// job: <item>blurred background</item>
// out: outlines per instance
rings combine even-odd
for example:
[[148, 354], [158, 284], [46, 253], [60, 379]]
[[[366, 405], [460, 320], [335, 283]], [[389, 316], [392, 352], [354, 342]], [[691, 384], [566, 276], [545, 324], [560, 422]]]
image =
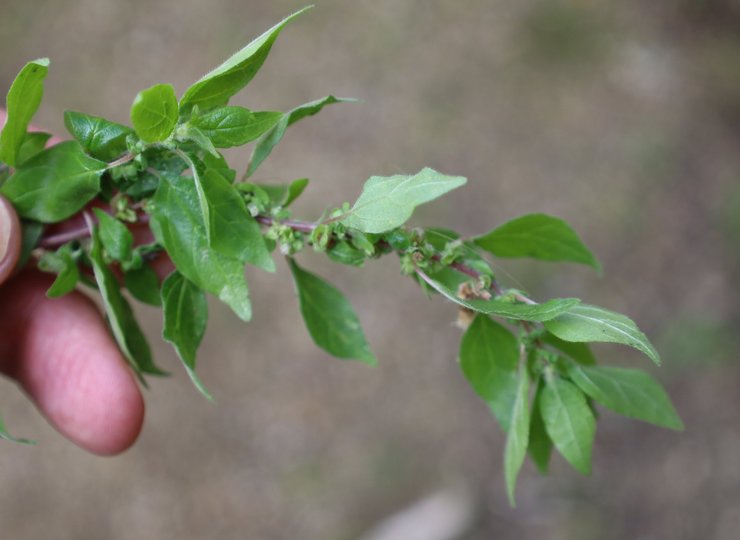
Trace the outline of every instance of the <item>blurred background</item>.
[[[521, 538], [580, 539], [737, 539], [740, 526], [740, 373], [738, 346], [740, 249], [740, 6], [733, 0], [677, 0], [670, 2], [583, 0], [317, 0], [317, 7], [285, 29], [261, 73], [234, 102], [255, 109], [283, 110], [330, 93], [361, 98], [360, 104], [336, 105], [294, 127], [256, 176], [263, 181], [286, 181], [307, 175], [313, 182], [295, 208], [297, 216], [314, 220], [325, 207], [356, 198], [367, 176], [414, 172], [425, 166], [469, 177], [469, 185], [416, 213], [414, 223], [449, 227], [468, 235], [483, 232], [519, 214], [538, 211], [558, 215], [573, 224], [604, 264], [603, 277], [575, 265], [502, 261], [497, 269], [503, 282], [529, 290], [534, 297], [573, 296], [631, 315], [656, 343], [666, 364], [655, 370], [634, 350], [617, 346], [596, 347], [602, 362], [649, 369], [668, 389], [688, 428], [681, 435], [602, 412], [597, 433], [592, 477], [581, 477], [555, 456], [550, 476], [542, 478], [528, 462], [522, 472], [515, 511], [507, 505], [502, 474], [503, 434], [461, 376], [455, 362], [460, 331], [454, 327], [455, 309], [439, 299], [427, 300], [390, 258], [357, 269], [330, 264], [309, 252], [300, 261], [347, 292], [381, 363], [376, 369], [332, 359], [312, 345], [303, 326], [284, 264], [276, 275], [249, 272], [256, 317], [246, 326], [214, 302], [198, 370], [217, 402], [208, 404], [192, 387], [171, 350], [161, 342], [158, 310], [139, 308], [159, 361], [175, 374], [151, 383], [145, 429], [137, 445], [121, 457], [105, 459], [86, 455], [56, 434], [9, 381], [0, 381], [0, 409], [12, 432], [39, 440], [36, 448], [0, 445], [0, 525], [5, 539], [139, 539], [466, 540]], [[47, 55], [53, 61], [37, 123], [63, 134], [62, 112], [69, 108], [125, 122], [135, 93], [157, 82], [172, 82], [180, 92], [252, 38], [303, 4], [294, 0], [127, 0], [3, 0], [0, 9], [0, 89], [4, 93], [25, 61]], [[243, 169], [249, 151], [229, 155]]]

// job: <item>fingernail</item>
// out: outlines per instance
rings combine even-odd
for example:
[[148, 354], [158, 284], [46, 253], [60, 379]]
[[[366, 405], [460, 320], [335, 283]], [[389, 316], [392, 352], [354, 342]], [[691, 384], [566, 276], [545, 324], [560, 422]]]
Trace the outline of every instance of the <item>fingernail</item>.
[[17, 261], [20, 251], [20, 243], [21, 229], [17, 214], [8, 200], [0, 195], [0, 284], [4, 281], [12, 271]]

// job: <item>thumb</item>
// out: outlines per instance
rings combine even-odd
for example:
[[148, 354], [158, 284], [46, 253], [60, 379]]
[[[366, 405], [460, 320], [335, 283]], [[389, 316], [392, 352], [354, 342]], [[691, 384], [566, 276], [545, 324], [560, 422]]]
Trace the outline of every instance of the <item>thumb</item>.
[[21, 245], [21, 227], [19, 219], [14, 209], [9, 201], [0, 194], [0, 284], [4, 283], [13, 271], [19, 257]]

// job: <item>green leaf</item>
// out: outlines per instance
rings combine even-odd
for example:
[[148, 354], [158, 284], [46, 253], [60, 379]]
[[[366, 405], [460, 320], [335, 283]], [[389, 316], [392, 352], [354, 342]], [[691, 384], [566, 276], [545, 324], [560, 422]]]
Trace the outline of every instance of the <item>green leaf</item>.
[[22, 229], [21, 250], [17, 265], [17, 268], [23, 268], [30, 258], [33, 250], [37, 245], [43, 233], [44, 229], [43, 224], [33, 221], [22, 220]]
[[39, 106], [43, 95], [43, 82], [48, 72], [49, 58], [42, 58], [27, 63], [17, 75], [8, 92], [6, 103], [6, 121], [0, 136], [0, 160], [13, 167], [18, 165], [17, 157], [24, 140], [28, 126]]
[[583, 304], [573, 307], [568, 311], [545, 323], [546, 329], [561, 340], [573, 342], [606, 342], [624, 344], [632, 347], [644, 353], [656, 364], [660, 365], [660, 356], [644, 334], [640, 331], [634, 322], [626, 316], [595, 306]]
[[366, 260], [367, 256], [364, 252], [352, 246], [349, 242], [343, 240], [333, 244], [326, 252], [327, 256], [332, 260], [341, 264], [344, 264], [352, 266], [362, 266]]
[[189, 112], [196, 104], [202, 111], [227, 104], [230, 98], [237, 93], [249, 83], [256, 74], [264, 62], [281, 30], [290, 22], [309, 8], [307, 7], [293, 14], [268, 30], [232, 56], [219, 66], [204, 76], [187, 90], [181, 99], [180, 106], [183, 112]]
[[462, 337], [459, 354], [461, 370], [478, 395], [487, 401], [490, 409], [504, 429], [508, 431], [517, 388], [517, 379], [516, 374], [519, 355], [518, 341], [511, 332], [485, 315], [477, 315]]
[[592, 412], [582, 392], [574, 384], [554, 376], [546, 385], [541, 393], [540, 409], [546, 430], [555, 446], [563, 456], [575, 469], [584, 474], [590, 474], [591, 468], [591, 456], [595, 430], [595, 420]]
[[525, 459], [529, 442], [530, 417], [529, 404], [529, 378], [526, 365], [522, 365], [519, 370], [516, 396], [511, 416], [510, 427], [508, 431], [504, 457], [504, 469], [507, 488], [507, 493], [511, 506], [515, 508], [515, 491], [517, 478]]
[[223, 106], [194, 117], [190, 122], [204, 133], [217, 148], [227, 148], [241, 146], [258, 138], [275, 125], [284, 115], [280, 112], [253, 112], [243, 107], [235, 106]]
[[550, 320], [571, 309], [581, 301], [574, 298], [552, 299], [544, 303], [536, 304], [514, 303], [505, 300], [493, 298], [489, 300], [479, 299], [462, 299], [457, 296], [455, 291], [443, 284], [431, 279], [424, 271], [417, 270], [417, 274], [431, 287], [450, 300], [462, 306], [477, 312], [514, 319], [538, 322]]
[[96, 226], [91, 225], [91, 236], [92, 242], [91, 249], [89, 254], [96, 282], [100, 291], [105, 311], [112, 333], [121, 351], [128, 362], [144, 383], [141, 373], [157, 375], [167, 374], [155, 366], [146, 338], [138, 324], [130, 306], [121, 294], [118, 282], [113, 274], [105, 264], [102, 254], [102, 246]]
[[11, 435], [7, 430], [5, 426], [2, 418], [0, 416], [0, 439], [20, 444], [30, 445], [34, 445], [37, 443], [33, 440], [22, 438], [18, 438]]
[[249, 214], [244, 201], [235, 187], [219, 175], [206, 170], [203, 185], [203, 191], [209, 208], [208, 217], [210, 223], [211, 239], [210, 243], [212, 248], [226, 256], [251, 264], [270, 272], [275, 272], [275, 265], [270, 253], [267, 248], [259, 225], [253, 217]]
[[165, 140], [172, 132], [177, 122], [179, 114], [178, 102], [172, 85], [164, 84], [158, 84], [138, 93], [134, 101], [131, 110], [131, 121], [139, 137], [145, 142], [151, 143]]
[[260, 137], [253, 150], [247, 172], [247, 176], [251, 176], [254, 172], [270, 154], [274, 148], [282, 139], [288, 127], [300, 120], [318, 113], [327, 105], [339, 103], [353, 102], [357, 100], [349, 98], [340, 98], [330, 95], [323, 98], [315, 100], [299, 106], [286, 113], [282, 114], [276, 123]]
[[144, 263], [140, 268], [130, 270], [124, 273], [124, 284], [126, 288], [134, 298], [144, 303], [155, 306], [161, 306], [160, 289], [160, 284], [158, 276], [152, 268], [148, 264]]
[[194, 182], [189, 177], [172, 178], [164, 174], [160, 180], [160, 185], [150, 205], [151, 217], [150, 226], [158, 242], [163, 245], [178, 271], [200, 288], [216, 296], [232, 308], [241, 319], [248, 321], [251, 317], [251, 306], [248, 295], [248, 289], [244, 274], [244, 263], [238, 259], [224, 255], [211, 247], [204, 231], [205, 227]]
[[529, 437], [529, 455], [542, 475], [547, 473], [553, 444], [552, 441], [547, 433], [540, 409], [541, 396], [544, 388], [544, 383], [540, 380], [535, 396], [535, 399], [532, 407]]
[[34, 156], [44, 150], [48, 141], [51, 137], [51, 134], [42, 132], [27, 132], [19, 149], [17, 156], [17, 164], [20, 166]]
[[186, 126], [188, 127], [178, 128], [177, 141], [184, 141], [189, 140], [195, 143], [200, 148], [216, 159], [219, 155], [219, 154], [209, 137], [199, 129], [191, 125]]
[[340, 359], [352, 359], [375, 365], [377, 361], [367, 342], [358, 319], [352, 307], [341, 292], [317, 276], [303, 269], [291, 258], [289, 262], [299, 300], [300, 310], [313, 341], [328, 353]]
[[78, 143], [73, 141], [66, 141], [45, 150], [24, 163], [0, 188], [0, 192], [8, 198], [22, 217], [46, 223], [52, 223], [62, 221], [80, 210], [100, 192], [100, 177], [107, 165], [84, 154]]
[[122, 262], [130, 259], [132, 255], [133, 243], [133, 236], [131, 232], [123, 223], [99, 208], [94, 208], [93, 210], [98, 221], [98, 230], [100, 239], [103, 247], [109, 256], [114, 260]]
[[606, 407], [620, 414], [674, 430], [683, 430], [684, 426], [661, 385], [648, 374], [638, 370], [609, 367], [585, 366], [569, 363], [568, 368], [568, 375], [583, 392]]
[[45, 295], [51, 298], [63, 296], [74, 290], [80, 279], [80, 273], [77, 263], [72, 254], [71, 245], [67, 243], [54, 252], [46, 251], [38, 261], [38, 268], [45, 272], [56, 273], [57, 277]]
[[593, 354], [589, 346], [585, 343], [568, 342], [563, 340], [547, 331], [541, 338], [543, 342], [553, 347], [566, 354], [566, 355], [580, 364], [587, 365], [596, 365], [596, 358]]
[[107, 162], [116, 159], [127, 151], [126, 137], [134, 132], [128, 127], [102, 118], [67, 110], [64, 114], [64, 123], [69, 132], [81, 145], [84, 150], [93, 157]]
[[196, 388], [209, 400], [213, 399], [195, 373], [196, 353], [205, 332], [208, 315], [207, 304], [204, 292], [178, 272], [173, 272], [164, 282], [162, 286], [161, 301], [164, 317], [163, 338], [173, 345], [187, 372]]
[[295, 180], [289, 184], [272, 185], [268, 184], [251, 184], [266, 193], [273, 204], [278, 206], [287, 207], [301, 195], [309, 183], [309, 178], [304, 178]]
[[546, 261], [568, 261], [583, 264], [594, 267], [597, 271], [601, 270], [600, 264], [571, 227], [564, 220], [543, 214], [529, 214], [512, 220], [500, 226], [486, 234], [475, 238], [474, 243], [498, 257], [529, 257]]
[[355, 228], [367, 233], [382, 233], [403, 225], [410, 217], [417, 206], [437, 198], [466, 183], [466, 179], [462, 177], [447, 176], [428, 168], [426, 168], [414, 175], [398, 175], [387, 177], [372, 177], [365, 183], [362, 193], [346, 216], [340, 221], [348, 227]]

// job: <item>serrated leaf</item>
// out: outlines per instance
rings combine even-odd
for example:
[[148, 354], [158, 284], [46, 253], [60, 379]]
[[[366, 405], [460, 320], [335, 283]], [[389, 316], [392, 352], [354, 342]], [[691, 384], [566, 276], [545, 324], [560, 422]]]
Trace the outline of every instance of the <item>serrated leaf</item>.
[[0, 136], [0, 160], [15, 168], [18, 164], [18, 153], [22, 145], [30, 122], [37, 110], [43, 96], [43, 82], [48, 72], [49, 58], [42, 58], [27, 63], [17, 75], [8, 92], [6, 102], [6, 120]]
[[547, 381], [541, 395], [540, 410], [546, 429], [547, 433], [560, 453], [575, 469], [584, 474], [590, 474], [592, 449], [595, 432], [595, 419], [583, 393], [574, 384], [554, 376], [551, 381]]
[[191, 119], [191, 124], [201, 130], [211, 141], [216, 148], [227, 148], [241, 146], [258, 138], [273, 127], [283, 116], [282, 112], [264, 111], [254, 112], [239, 106], [224, 106], [206, 112]]
[[75, 288], [80, 278], [80, 273], [77, 263], [72, 255], [70, 244], [65, 244], [54, 252], [46, 251], [40, 258], [37, 265], [41, 271], [58, 274], [55, 280], [47, 291], [46, 295], [51, 298], [59, 297], [67, 294]]
[[24, 163], [0, 188], [0, 192], [8, 198], [22, 217], [46, 223], [52, 223], [62, 221], [80, 210], [100, 192], [100, 177], [107, 165], [84, 154], [79, 144], [74, 141], [66, 141], [45, 150]]
[[378, 363], [367, 342], [356, 314], [350, 304], [341, 292], [317, 276], [303, 269], [291, 258], [289, 262], [299, 300], [300, 310], [310, 335], [316, 344], [330, 354], [340, 359], [357, 360], [373, 365]]
[[474, 243], [498, 257], [529, 257], [546, 261], [567, 261], [579, 263], [591, 266], [597, 270], [601, 270], [600, 264], [576, 233], [564, 220], [543, 214], [529, 214], [514, 219], [498, 227], [487, 234], [474, 238]]
[[178, 271], [200, 288], [216, 296], [232, 308], [241, 319], [248, 321], [251, 317], [251, 305], [249, 300], [247, 284], [244, 275], [244, 263], [238, 259], [224, 255], [215, 250], [209, 245], [195, 185], [191, 179], [182, 177], [174, 178], [164, 175], [160, 178], [160, 184], [150, 206], [151, 212], [151, 227], [157, 241], [164, 246]]
[[530, 457], [537, 467], [541, 474], [547, 474], [553, 445], [552, 441], [547, 433], [540, 409], [541, 396], [544, 386], [543, 380], [539, 382], [532, 408], [529, 437], [529, 445], [528, 449]]
[[179, 112], [177, 99], [173, 86], [168, 84], [158, 84], [138, 93], [131, 107], [131, 121], [138, 136], [145, 142], [151, 143], [165, 140], [172, 132], [178, 120]]
[[504, 468], [508, 499], [512, 507], [515, 507], [515, 491], [517, 478], [525, 459], [529, 442], [530, 417], [529, 404], [529, 377], [526, 365], [522, 365], [519, 370], [516, 396], [511, 415], [510, 427], [508, 431], [504, 456]]
[[99, 236], [97, 226], [91, 225], [91, 232], [92, 243], [89, 255], [93, 270], [94, 276], [102, 298], [105, 311], [112, 333], [122, 353], [135, 372], [140, 375], [140, 380], [144, 383], [141, 373], [157, 375], [167, 374], [155, 365], [145, 336], [138, 324], [130, 306], [121, 294], [118, 282], [113, 274], [105, 264], [102, 254], [102, 246]]
[[160, 289], [160, 284], [159, 279], [156, 273], [148, 264], [144, 263], [141, 267], [127, 271], [124, 275], [124, 285], [131, 295], [138, 300], [144, 303], [155, 306], [161, 306]]
[[576, 342], [606, 342], [624, 344], [632, 347], [644, 353], [656, 364], [660, 365], [660, 356], [645, 335], [641, 332], [633, 321], [626, 316], [596, 306], [581, 304], [572, 308], [553, 319], [545, 322], [546, 329], [557, 337], [565, 341]]
[[313, 116], [322, 110], [327, 105], [340, 103], [353, 102], [357, 100], [349, 98], [340, 98], [330, 95], [323, 98], [315, 100], [299, 106], [286, 113], [282, 114], [276, 123], [260, 137], [253, 150], [246, 176], [251, 176], [254, 172], [270, 154], [274, 148], [282, 139], [288, 127], [300, 120], [309, 116]]
[[583, 366], [571, 363], [568, 366], [568, 375], [583, 392], [604, 406], [620, 414], [660, 426], [680, 431], [684, 429], [683, 423], [673, 407], [668, 396], [660, 384], [647, 373], [637, 370], [611, 367]]
[[17, 156], [17, 164], [20, 166], [27, 161], [45, 149], [48, 140], [51, 138], [51, 134], [43, 132], [27, 132], [19, 149]]
[[341, 221], [346, 226], [368, 233], [382, 233], [403, 225], [410, 217], [417, 206], [435, 199], [466, 183], [466, 178], [444, 175], [428, 167], [414, 175], [396, 175], [388, 177], [372, 177], [366, 181], [362, 193], [348, 213]]
[[163, 282], [161, 294], [161, 301], [164, 319], [163, 338], [173, 345], [188, 374], [196, 388], [209, 400], [213, 399], [195, 372], [196, 354], [205, 332], [208, 315], [207, 304], [204, 292], [178, 272], [174, 272]]
[[548, 332], [541, 337], [542, 341], [560, 351], [578, 363], [585, 365], [596, 365], [596, 358], [587, 343], [582, 343], [565, 341]]
[[423, 271], [417, 270], [417, 274], [430, 286], [447, 298], [455, 303], [477, 312], [514, 319], [538, 322], [546, 321], [554, 318], [561, 314], [570, 310], [581, 301], [575, 298], [553, 299], [546, 302], [537, 304], [514, 303], [504, 300], [494, 298], [489, 300], [477, 299], [462, 299], [457, 296], [456, 292], [447, 286], [432, 279]]
[[105, 161], [111, 161], [125, 153], [127, 149], [126, 140], [127, 136], [133, 133], [133, 130], [126, 126], [97, 117], [69, 110], [64, 112], [64, 120], [65, 126], [69, 132], [81, 145], [85, 152], [98, 159]]
[[504, 431], [508, 431], [517, 388], [517, 379], [516, 374], [519, 355], [517, 339], [511, 332], [485, 315], [477, 315], [462, 337], [459, 354], [461, 370], [478, 395], [486, 401], [491, 411], [502, 426]]
[[123, 223], [99, 208], [94, 208], [93, 210], [98, 221], [98, 232], [103, 247], [109, 256], [113, 259], [120, 262], [127, 261], [131, 258], [133, 246], [133, 236], [131, 232]]
[[291, 21], [311, 7], [307, 7], [286, 18], [268, 30], [232, 56], [219, 66], [204, 76], [187, 90], [183, 96], [180, 103], [183, 112], [188, 112], [196, 105], [203, 111], [227, 104], [230, 98], [237, 93], [249, 83], [256, 74], [264, 62], [281, 30]]

